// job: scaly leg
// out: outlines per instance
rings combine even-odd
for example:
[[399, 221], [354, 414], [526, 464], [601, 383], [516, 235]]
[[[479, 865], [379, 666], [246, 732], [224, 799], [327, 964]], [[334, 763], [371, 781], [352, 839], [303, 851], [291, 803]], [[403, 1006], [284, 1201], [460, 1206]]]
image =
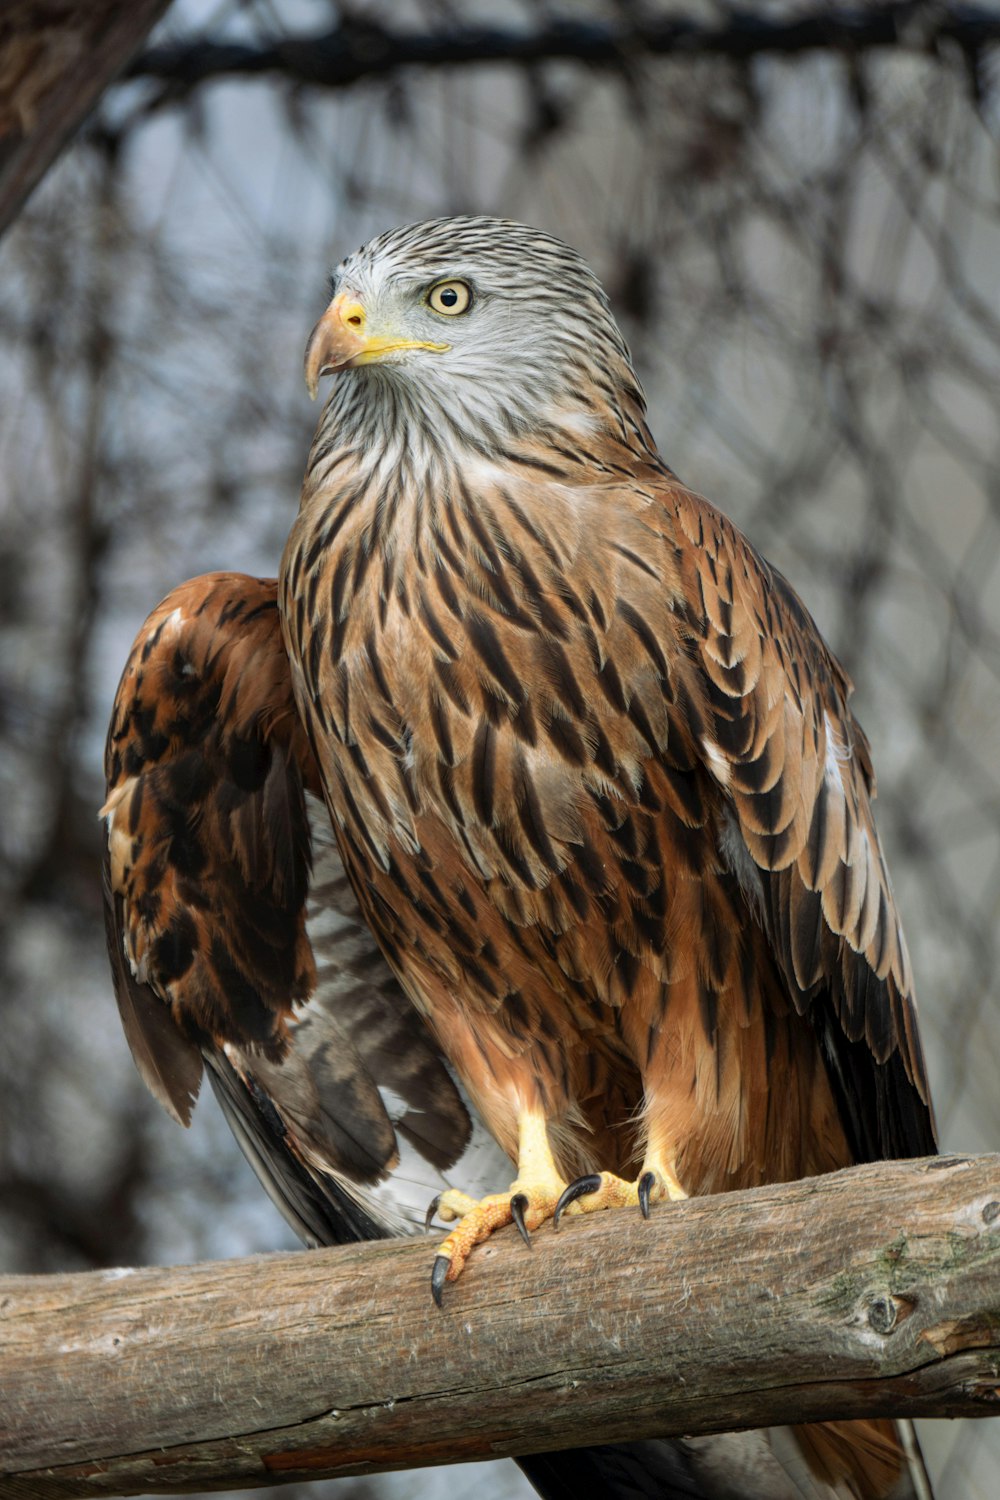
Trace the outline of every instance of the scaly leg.
[[649, 1217], [651, 1203], [664, 1200], [677, 1201], [688, 1197], [676, 1174], [674, 1150], [664, 1141], [651, 1137], [639, 1175], [635, 1181], [629, 1182], [609, 1172], [594, 1173], [578, 1178], [565, 1189], [558, 1202], [553, 1217], [556, 1229], [564, 1212], [576, 1210], [587, 1213], [608, 1208], [638, 1206], [645, 1218]]
[[460, 1221], [439, 1246], [432, 1273], [432, 1294], [440, 1307], [444, 1283], [458, 1278], [472, 1248], [502, 1226], [514, 1222], [529, 1245], [528, 1231], [535, 1229], [554, 1214], [561, 1196], [565, 1196], [566, 1184], [556, 1167], [543, 1114], [535, 1107], [518, 1112], [517, 1177], [506, 1193], [489, 1195], [478, 1201], [457, 1190], [450, 1189], [432, 1204], [428, 1219], [436, 1213], [444, 1221]]

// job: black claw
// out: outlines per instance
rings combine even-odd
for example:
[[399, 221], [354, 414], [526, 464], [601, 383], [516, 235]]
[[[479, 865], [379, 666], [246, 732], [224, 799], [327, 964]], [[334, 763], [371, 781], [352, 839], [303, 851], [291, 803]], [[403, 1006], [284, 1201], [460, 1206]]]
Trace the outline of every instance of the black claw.
[[650, 1200], [651, 1192], [656, 1184], [655, 1174], [651, 1171], [647, 1171], [642, 1174], [638, 1184], [638, 1199], [641, 1212], [644, 1219], [650, 1219]]
[[566, 1187], [560, 1197], [556, 1206], [553, 1221], [553, 1230], [558, 1230], [561, 1216], [567, 1207], [579, 1198], [592, 1194], [599, 1190], [601, 1186], [601, 1176], [595, 1173], [579, 1177]]
[[428, 1208], [425, 1218], [425, 1229], [430, 1230], [434, 1218], [440, 1205], [442, 1195], [439, 1194], [434, 1197]]
[[510, 1208], [513, 1221], [516, 1225], [522, 1238], [529, 1249], [533, 1248], [529, 1232], [525, 1223], [524, 1214], [529, 1205], [529, 1201], [526, 1195], [519, 1192], [510, 1199]]
[[443, 1307], [442, 1294], [451, 1262], [449, 1257], [445, 1255], [438, 1255], [435, 1259], [432, 1270], [431, 1287], [433, 1299], [439, 1308]]

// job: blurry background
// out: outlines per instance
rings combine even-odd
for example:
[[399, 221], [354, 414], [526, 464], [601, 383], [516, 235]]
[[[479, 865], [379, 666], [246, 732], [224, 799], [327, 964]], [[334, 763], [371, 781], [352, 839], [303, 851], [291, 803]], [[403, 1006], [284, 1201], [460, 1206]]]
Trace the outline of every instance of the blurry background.
[[[605, 280], [646, 383], [654, 431], [671, 466], [727, 510], [800, 591], [857, 684], [856, 708], [874, 744], [882, 828], [915, 962], [944, 1149], [969, 1152], [1000, 1147], [1000, 57], [998, 7], [874, 5], [851, 10], [801, 4], [583, 4], [178, 0], [0, 245], [0, 1269], [28, 1272], [221, 1257], [289, 1245], [289, 1235], [252, 1178], [209, 1099], [186, 1136], [144, 1094], [120, 1032], [104, 955], [98, 871], [102, 738], [113, 692], [131, 637], [149, 608], [178, 580], [215, 567], [275, 573], [314, 420], [300, 374], [305, 336], [324, 305], [330, 266], [380, 228], [441, 213], [489, 211], [534, 222], [578, 245]], [[995, 1496], [1000, 1447], [996, 1423], [938, 1423], [922, 1429], [940, 1500]], [[529, 1493], [507, 1464], [339, 1482], [330, 1500], [470, 1493], [489, 1500]]]

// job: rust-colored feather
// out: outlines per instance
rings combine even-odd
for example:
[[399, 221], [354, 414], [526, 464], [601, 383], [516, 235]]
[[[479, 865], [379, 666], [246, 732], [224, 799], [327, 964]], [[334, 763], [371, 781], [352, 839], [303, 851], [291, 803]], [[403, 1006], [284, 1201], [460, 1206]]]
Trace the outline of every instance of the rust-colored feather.
[[304, 924], [310, 858], [303, 786], [314, 770], [289, 690], [288, 671], [276, 626], [275, 585], [231, 575], [210, 575], [174, 591], [150, 617], [125, 666], [106, 748], [108, 861], [112, 916], [134, 982], [149, 985], [169, 1004], [180, 1033], [193, 1041], [219, 1037], [280, 1058], [293, 1005], [311, 994], [315, 976]]
[[[372, 512], [361, 501], [341, 516], [336, 490], [310, 479], [285, 558], [283, 619], [338, 836], [366, 915], [388, 958], [507, 1150], [515, 1150], [515, 1098], [539, 1097], [561, 1141], [566, 1165], [597, 1160], [621, 1170], [641, 1154], [643, 1136], [657, 1117], [679, 1144], [693, 1191], [804, 1173], [879, 1154], [934, 1149], [923, 1064], [904, 1019], [912, 1006], [908, 961], [871, 812], [872, 779], [866, 744], [846, 704], [851, 686], [793, 593], [719, 513], [647, 462], [641, 485], [610, 484], [558, 506], [533, 474], [489, 479], [451, 503], [439, 550], [392, 548], [387, 561], [402, 583], [376, 593], [352, 561], [371, 544]], [[482, 515], [504, 524], [505, 596], [496, 596], [497, 558], [480, 543]], [[340, 517], [336, 547], [317, 550], [312, 539], [332, 508]], [[811, 1080], [805, 1096], [773, 1085], [788, 1069]], [[334, 575], [340, 601], [335, 646], [325, 612]], [[357, 495], [359, 476], [338, 470], [338, 485]], [[329, 703], [348, 704], [346, 718], [329, 723]], [[398, 601], [423, 599], [417, 620]]]

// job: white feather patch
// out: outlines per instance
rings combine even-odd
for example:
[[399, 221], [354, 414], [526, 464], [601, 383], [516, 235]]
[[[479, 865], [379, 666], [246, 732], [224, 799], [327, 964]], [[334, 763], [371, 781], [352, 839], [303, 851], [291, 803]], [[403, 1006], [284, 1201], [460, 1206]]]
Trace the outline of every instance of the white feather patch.
[[731, 767], [729, 762], [722, 753], [719, 747], [707, 738], [703, 738], [701, 744], [710, 769], [717, 781], [724, 787], [728, 787], [731, 779]]

